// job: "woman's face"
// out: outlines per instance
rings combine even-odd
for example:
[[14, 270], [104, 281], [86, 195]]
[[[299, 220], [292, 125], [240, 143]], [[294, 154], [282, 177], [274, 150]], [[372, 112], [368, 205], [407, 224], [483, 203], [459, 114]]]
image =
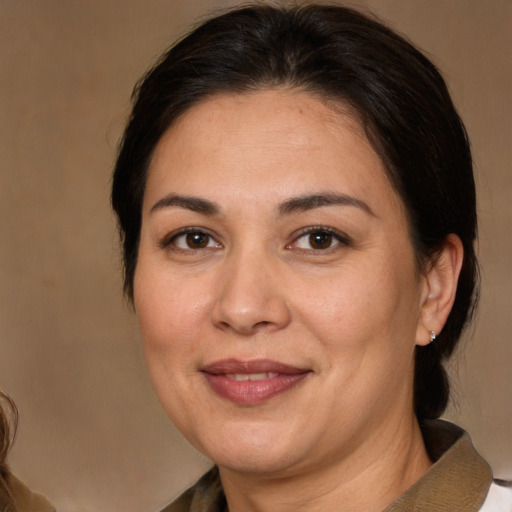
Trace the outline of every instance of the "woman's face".
[[167, 413], [192, 444], [222, 467], [238, 471], [289, 474], [372, 448], [402, 421], [413, 421], [412, 394], [414, 347], [421, 342], [422, 307], [425, 297], [425, 279], [418, 273], [403, 206], [387, 177], [382, 162], [372, 148], [358, 122], [351, 115], [335, 111], [305, 92], [273, 90], [241, 95], [218, 96], [196, 105], [169, 129], [158, 144], [150, 166], [143, 207], [143, 220], [134, 286], [134, 300], [150, 377]]

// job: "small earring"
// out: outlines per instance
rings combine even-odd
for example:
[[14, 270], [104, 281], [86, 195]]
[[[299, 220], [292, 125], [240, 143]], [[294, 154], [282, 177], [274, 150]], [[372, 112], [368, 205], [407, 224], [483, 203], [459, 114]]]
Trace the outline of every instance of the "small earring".
[[435, 332], [435, 331], [432, 330], [430, 334], [430, 343], [434, 342], [436, 340], [437, 336]]

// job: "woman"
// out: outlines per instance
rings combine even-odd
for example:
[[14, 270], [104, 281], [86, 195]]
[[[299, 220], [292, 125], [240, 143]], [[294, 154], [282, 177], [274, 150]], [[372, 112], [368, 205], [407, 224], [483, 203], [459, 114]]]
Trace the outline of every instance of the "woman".
[[123, 243], [126, 293], [134, 302], [151, 379], [165, 410], [188, 440], [217, 466], [165, 511], [319, 510], [397, 510], [488, 511], [498, 499], [500, 510], [512, 510], [510, 492], [492, 482], [492, 472], [460, 428], [438, 420], [448, 402], [449, 388], [443, 363], [452, 353], [474, 309], [477, 283], [475, 191], [467, 136], [438, 71], [420, 52], [380, 23], [345, 7], [310, 6], [290, 9], [261, 6], [242, 8], [205, 22], [165, 55], [137, 88], [133, 112], [122, 141], [114, 175], [112, 198]]
[[[54, 512], [55, 510], [43, 496], [32, 492], [10, 472], [6, 462], [6, 458], [9, 450], [12, 439], [16, 430], [18, 415], [17, 409], [13, 400], [4, 392], [0, 391], [0, 512]], [[11, 423], [9, 420], [9, 415], [12, 419]]]

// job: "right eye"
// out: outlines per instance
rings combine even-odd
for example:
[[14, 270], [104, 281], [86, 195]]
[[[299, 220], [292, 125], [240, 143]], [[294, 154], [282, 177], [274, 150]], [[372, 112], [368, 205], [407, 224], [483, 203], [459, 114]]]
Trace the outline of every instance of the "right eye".
[[186, 231], [173, 236], [166, 244], [168, 246], [173, 246], [181, 250], [198, 250], [214, 248], [219, 248], [222, 246], [217, 242], [216, 242], [212, 236], [202, 231]]

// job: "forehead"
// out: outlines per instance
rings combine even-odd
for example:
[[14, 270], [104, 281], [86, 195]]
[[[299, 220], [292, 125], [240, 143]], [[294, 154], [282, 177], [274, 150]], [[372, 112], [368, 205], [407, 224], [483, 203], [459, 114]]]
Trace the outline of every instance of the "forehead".
[[308, 92], [285, 89], [237, 94], [216, 95], [203, 101], [186, 111], [166, 132], [155, 149], [150, 166], [146, 194], [153, 199], [162, 188], [176, 188], [176, 192], [196, 195], [200, 189], [204, 193], [231, 194], [236, 191], [255, 200], [258, 193], [264, 193], [269, 201], [276, 192], [295, 194], [311, 193], [311, 189], [338, 190], [353, 195], [364, 194], [366, 189], [379, 189], [380, 196], [387, 195], [390, 200], [396, 201], [397, 197], [388, 179], [383, 163], [368, 140], [361, 124], [347, 106], [322, 101]]
[[337, 138], [341, 128], [347, 128], [353, 136], [368, 142], [363, 129], [352, 109], [340, 102], [325, 101], [310, 93], [301, 90], [280, 88], [233, 94], [219, 94], [208, 97], [190, 108], [175, 121], [162, 137], [157, 148], [171, 139], [193, 137], [197, 145], [209, 146], [213, 148], [226, 146], [230, 142], [250, 146], [252, 141], [259, 143], [266, 142], [276, 147], [280, 144], [289, 144], [297, 149], [311, 149], [316, 145], [318, 149], [332, 138]]

